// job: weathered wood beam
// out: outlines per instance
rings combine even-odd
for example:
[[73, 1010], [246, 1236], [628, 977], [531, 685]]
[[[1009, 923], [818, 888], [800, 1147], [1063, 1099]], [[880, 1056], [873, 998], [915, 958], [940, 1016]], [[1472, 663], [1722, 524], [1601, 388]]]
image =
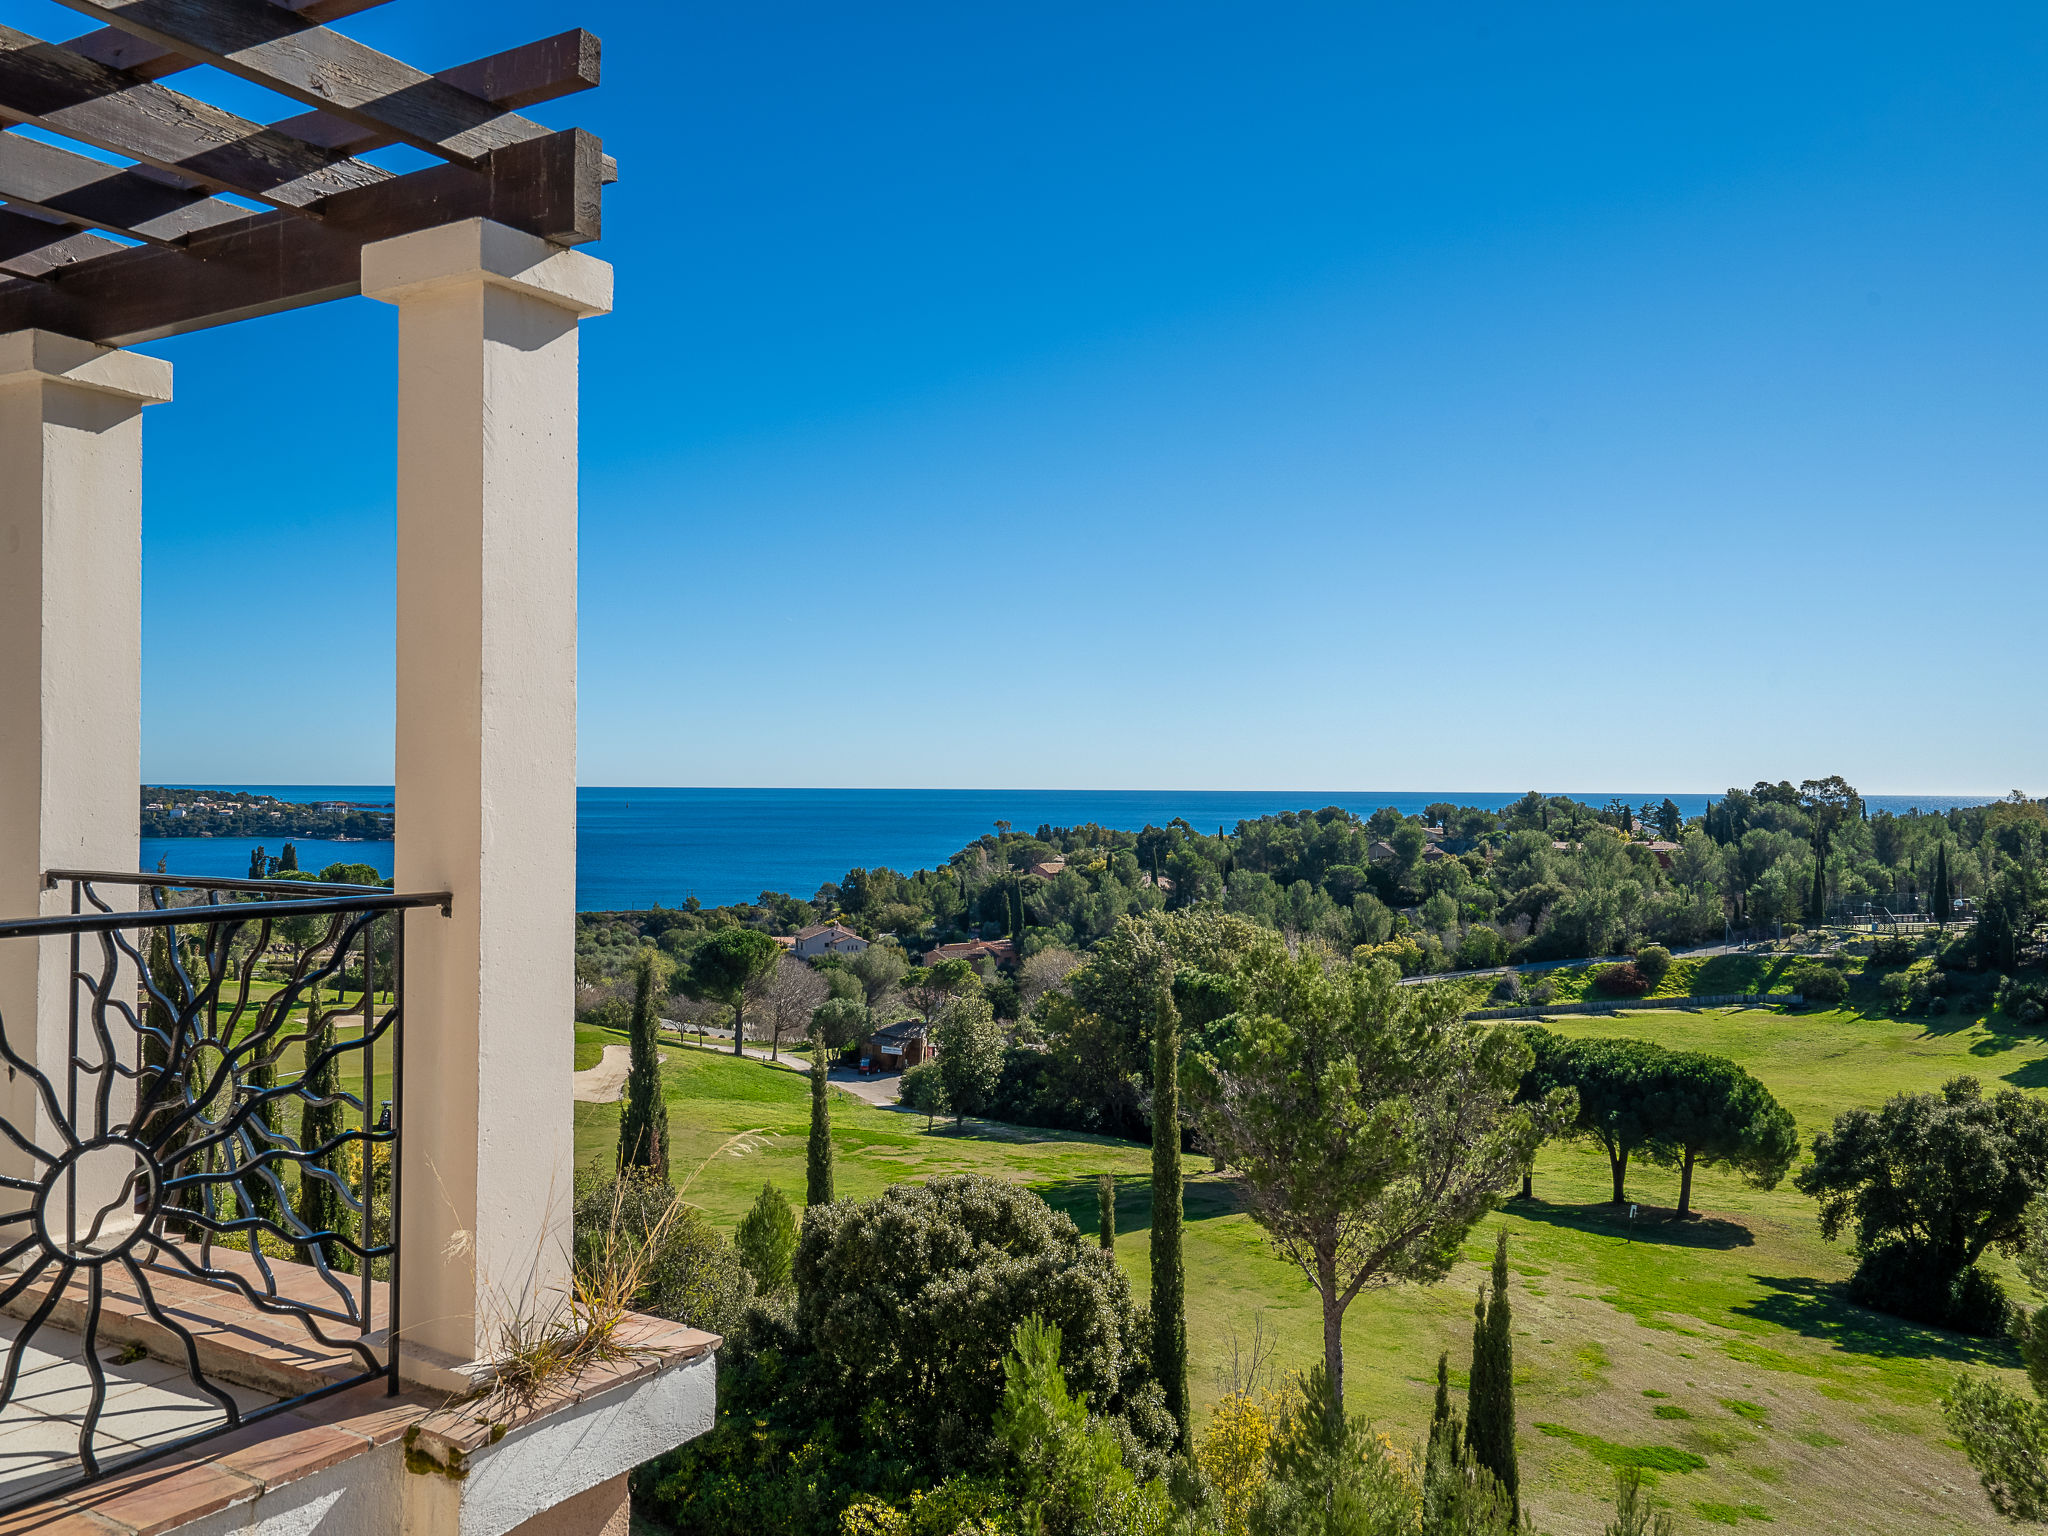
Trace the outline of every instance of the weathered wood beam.
[[[601, 48], [598, 38], [586, 31], [575, 29], [437, 73], [436, 78], [497, 107], [512, 110], [593, 88], [599, 83]], [[278, 121], [274, 129], [339, 155], [355, 155], [396, 142], [392, 134], [322, 110]]]
[[80, 230], [74, 226], [10, 209], [0, 209], [0, 269], [22, 276], [38, 277], [52, 269], [124, 249], [118, 243]]
[[[112, 27], [103, 27], [65, 42], [64, 46], [84, 57], [116, 69], [122, 69], [144, 80], [155, 80], [197, 66], [201, 61]], [[285, 6], [311, 22], [327, 23], [389, 2], [386, 0], [279, 0]]]
[[389, 180], [391, 173], [362, 161], [342, 158], [152, 82], [146, 82], [10, 28], [0, 27], [0, 118], [32, 124], [161, 169], [192, 182], [287, 208], [303, 208], [334, 194]]
[[71, 9], [264, 86], [443, 158], [474, 165], [492, 151], [544, 135], [548, 130], [328, 28], [316, 25], [271, 0], [58, 0]]
[[173, 179], [152, 169], [114, 166], [13, 133], [0, 135], [0, 198], [67, 221], [115, 231], [158, 242], [172, 242], [204, 229], [246, 218], [250, 210], [208, 195], [204, 190]]
[[[155, 169], [116, 167], [17, 135], [0, 133], [0, 198], [62, 218], [166, 244], [246, 218], [248, 209], [212, 197], [204, 190]], [[589, 88], [597, 82], [598, 40], [577, 30], [491, 56], [444, 72], [505, 105], [520, 105]], [[331, 154], [343, 156], [390, 141], [340, 119], [316, 112], [272, 126], [274, 131], [311, 142]], [[328, 142], [313, 136], [330, 133]]]
[[479, 171], [452, 165], [428, 168], [336, 196], [323, 205], [318, 220], [279, 211], [250, 215], [241, 224], [202, 232], [180, 247], [137, 246], [75, 264], [43, 282], [0, 284], [0, 333], [34, 326], [113, 345], [129, 345], [358, 293], [361, 247], [369, 242], [474, 217], [488, 218], [568, 246], [600, 236], [602, 153], [598, 139], [573, 128], [496, 151]]

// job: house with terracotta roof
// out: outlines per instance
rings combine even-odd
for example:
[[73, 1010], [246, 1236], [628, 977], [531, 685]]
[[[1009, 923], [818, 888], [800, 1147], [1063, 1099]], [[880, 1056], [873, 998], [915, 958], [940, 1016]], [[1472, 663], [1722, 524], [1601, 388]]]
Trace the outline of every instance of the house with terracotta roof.
[[1025, 872], [1028, 876], [1050, 879], [1065, 871], [1067, 861], [1061, 856], [1032, 863]]
[[795, 935], [792, 951], [797, 958], [808, 960], [829, 954], [846, 955], [858, 954], [869, 947], [868, 941], [849, 928], [836, 922], [806, 927]]
[[1015, 964], [1018, 958], [1015, 943], [1008, 939], [987, 940], [977, 939], [965, 942], [941, 945], [925, 952], [920, 963], [927, 966], [954, 959], [965, 959], [971, 962], [986, 957], [1001, 965]]

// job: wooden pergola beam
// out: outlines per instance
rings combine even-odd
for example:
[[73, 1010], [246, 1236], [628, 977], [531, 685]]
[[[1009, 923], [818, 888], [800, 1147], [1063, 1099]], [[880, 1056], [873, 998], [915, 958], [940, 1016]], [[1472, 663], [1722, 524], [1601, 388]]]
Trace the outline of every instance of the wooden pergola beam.
[[390, 179], [391, 173], [362, 161], [340, 157], [152, 82], [143, 81], [16, 30], [0, 26], [0, 117], [35, 125], [161, 169], [186, 180], [286, 208], [307, 207], [325, 197]]
[[[599, 82], [601, 55], [600, 40], [585, 30], [575, 29], [437, 73], [435, 78], [498, 108], [513, 110], [596, 87]], [[274, 129], [337, 154], [353, 156], [396, 142], [392, 134], [322, 110], [307, 113], [273, 123]]]
[[[201, 61], [113, 27], [103, 27], [67, 41], [63, 46], [98, 63], [125, 71], [143, 80], [154, 80], [198, 66]], [[283, 5], [311, 22], [323, 23], [333, 21], [385, 4], [389, 0], [280, 0]]]
[[[201, 231], [245, 220], [249, 211], [153, 168], [120, 168], [18, 135], [0, 133], [0, 199], [63, 219], [162, 243], [177, 242]], [[522, 105], [590, 88], [597, 80], [598, 43], [589, 33], [573, 31], [486, 57], [446, 72], [487, 98], [505, 105]], [[308, 114], [273, 126], [272, 130], [311, 142], [340, 157], [389, 141], [327, 114]], [[336, 142], [320, 142], [312, 135], [331, 132]]]
[[0, 282], [0, 333], [36, 327], [111, 345], [128, 345], [355, 294], [360, 290], [361, 246], [374, 241], [471, 218], [488, 218], [565, 246], [599, 238], [603, 157], [598, 139], [573, 128], [498, 150], [477, 170], [455, 165], [432, 167], [338, 195], [324, 204], [317, 220], [276, 210], [193, 236], [181, 247], [137, 246], [78, 263], [42, 282]]
[[58, 0], [80, 13], [191, 57], [432, 154], [473, 166], [493, 151], [546, 134], [548, 130], [328, 28], [315, 24], [272, 0]]
[[204, 229], [248, 217], [248, 210], [149, 170], [118, 167], [16, 134], [0, 134], [0, 198], [70, 222], [116, 231], [147, 240], [169, 243]]
[[0, 269], [22, 276], [38, 277], [53, 269], [123, 249], [117, 242], [42, 218], [7, 209], [0, 209]]

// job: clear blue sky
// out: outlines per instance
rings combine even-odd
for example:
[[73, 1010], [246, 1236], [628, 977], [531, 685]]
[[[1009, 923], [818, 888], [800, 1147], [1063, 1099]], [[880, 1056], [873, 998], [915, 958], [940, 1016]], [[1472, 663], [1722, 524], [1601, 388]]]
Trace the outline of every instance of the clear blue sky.
[[[2043, 790], [2048, 375], [2048, 12], [2037, 6], [932, 4], [679, 6], [622, 0], [395, 1], [348, 29], [430, 67], [582, 23], [606, 41], [606, 86], [534, 113], [598, 131], [623, 165], [597, 252], [618, 265], [618, 313], [585, 327], [581, 779], [593, 784], [1693, 789], [1839, 771], [1871, 792]], [[392, 648], [392, 312], [362, 300], [169, 342], [180, 398], [148, 418], [145, 774], [160, 780], [389, 782]], [[41, 0], [0, 0], [6, 20], [76, 31]]]

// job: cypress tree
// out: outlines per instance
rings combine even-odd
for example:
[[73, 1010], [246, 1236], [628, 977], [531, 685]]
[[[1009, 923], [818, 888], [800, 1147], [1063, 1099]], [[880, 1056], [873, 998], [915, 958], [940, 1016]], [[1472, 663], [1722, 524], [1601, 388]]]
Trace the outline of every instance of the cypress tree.
[[1949, 924], [1953, 914], [1953, 897], [1945, 842], [1937, 844], [1937, 858], [1932, 891], [1932, 914], [1938, 924], [1944, 928]]
[[669, 1114], [661, 1092], [658, 1047], [657, 995], [660, 963], [653, 949], [642, 948], [634, 963], [635, 997], [629, 1033], [631, 1058], [620, 1124], [619, 1164], [621, 1171], [644, 1170], [665, 1183], [669, 1178]]
[[1154, 1369], [1177, 1427], [1180, 1447], [1191, 1448], [1182, 1238], [1183, 1202], [1178, 1103], [1178, 1016], [1171, 995], [1171, 967], [1161, 957], [1154, 1027], [1152, 1146], [1151, 1303]]
[[1105, 1172], [1098, 1177], [1098, 1210], [1099, 1246], [1105, 1251], [1113, 1252], [1115, 1247], [1116, 1229], [1116, 1183], [1112, 1174]]
[[811, 1076], [811, 1119], [807, 1165], [807, 1204], [813, 1206], [829, 1204], [834, 1200], [833, 1160], [829, 1108], [827, 1047], [822, 1033], [814, 1032], [812, 1037], [813, 1057]]
[[1817, 927], [1825, 921], [1826, 903], [1825, 854], [1817, 850], [1815, 858], [1815, 876], [1807, 913], [1809, 925]]
[[1490, 1288], [1482, 1286], [1475, 1310], [1472, 1363], [1469, 1380], [1466, 1441], [1472, 1460], [1492, 1472], [1507, 1494], [1519, 1524], [1518, 1469], [1516, 1453], [1511, 1322], [1511, 1309], [1507, 1294], [1507, 1235], [1504, 1229], [1498, 1234]]

